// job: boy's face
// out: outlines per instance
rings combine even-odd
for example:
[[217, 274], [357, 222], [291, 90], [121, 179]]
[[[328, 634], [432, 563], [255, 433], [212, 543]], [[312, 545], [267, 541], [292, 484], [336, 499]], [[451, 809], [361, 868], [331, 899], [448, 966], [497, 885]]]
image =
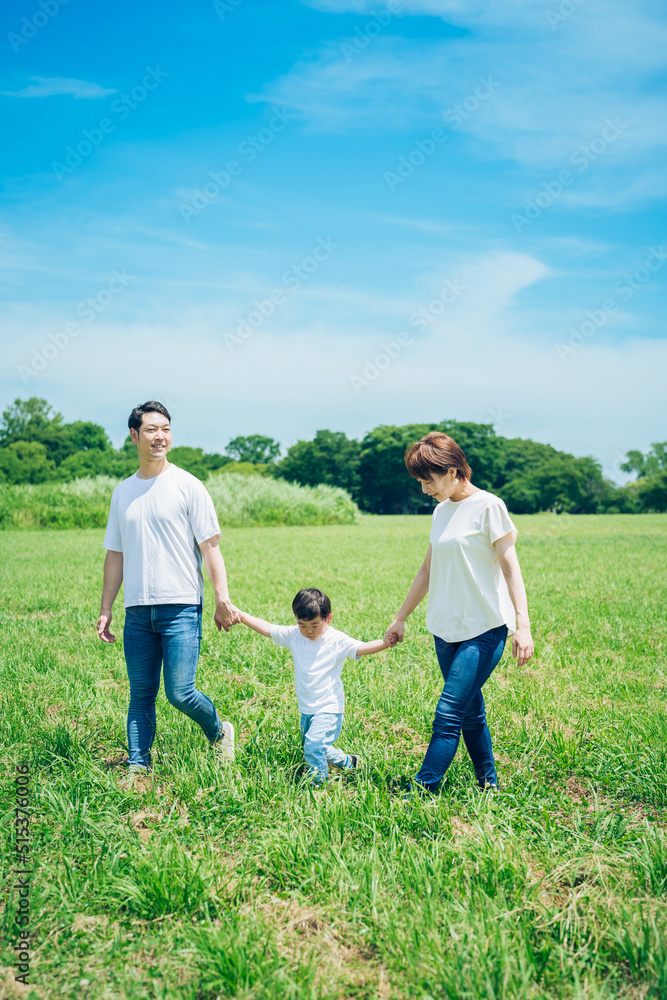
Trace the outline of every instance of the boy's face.
[[332, 620], [332, 613], [326, 618], [319, 617], [309, 620], [301, 619], [297, 619], [297, 624], [302, 635], [311, 640], [317, 640], [323, 636]]

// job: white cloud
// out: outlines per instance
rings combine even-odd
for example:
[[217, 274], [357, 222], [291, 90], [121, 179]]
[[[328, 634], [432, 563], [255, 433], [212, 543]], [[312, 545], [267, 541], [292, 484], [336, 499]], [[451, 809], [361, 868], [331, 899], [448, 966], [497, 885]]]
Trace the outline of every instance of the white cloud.
[[2, 95], [26, 98], [32, 98], [58, 96], [71, 96], [77, 99], [98, 99], [119, 92], [115, 89], [105, 88], [96, 83], [76, 79], [62, 78], [47, 78], [34, 76], [30, 78], [34, 82], [19, 91], [0, 91]]
[[[628, 126], [602, 157], [592, 157], [590, 170], [564, 202], [595, 207], [602, 204], [594, 175], [620, 175], [612, 185], [617, 205], [634, 204], [665, 194], [649, 156], [659, 156], [667, 140], [667, 100], [655, 87], [655, 76], [667, 63], [667, 24], [653, 16], [650, 3], [638, 3], [631, 16], [618, 0], [585, 0], [557, 31], [551, 29], [544, 15], [548, 8], [540, 1], [499, 4], [416, 0], [402, 4], [406, 14], [431, 14], [469, 29], [469, 34], [446, 39], [402, 38], [401, 19], [394, 19], [351, 58], [341, 46], [350, 39], [327, 43], [317, 56], [297, 62], [287, 74], [268, 85], [258, 98], [297, 109], [310, 128], [327, 131], [366, 129], [419, 131], [443, 124], [443, 114], [468, 99], [473, 111], [461, 117], [454, 131], [468, 137], [478, 158], [511, 159], [534, 171], [567, 168], [578, 149], [598, 139], [608, 118]], [[319, 0], [311, 5], [333, 12], [352, 11], [370, 16], [376, 5], [364, 0]], [[480, 79], [489, 77], [498, 83], [492, 95], [475, 106], [474, 93]]]
[[[244, 294], [227, 293], [220, 306], [184, 300], [156, 320], [148, 307], [126, 313], [122, 296], [63, 349], [38, 376], [23, 384], [16, 367], [30, 362], [33, 347], [40, 349], [73, 313], [35, 305], [15, 306], [3, 319], [12, 332], [4, 348], [6, 398], [38, 394], [70, 414], [74, 400], [122, 441], [125, 412], [141, 398], [164, 398], [177, 413], [178, 441], [218, 451], [236, 433], [265, 432], [288, 444], [326, 426], [357, 436], [379, 424], [437, 420], [449, 417], [496, 424], [500, 435], [533, 437], [578, 454], [593, 453], [610, 469], [615, 455], [632, 447], [646, 448], [662, 413], [667, 341], [633, 338], [619, 344], [609, 323], [563, 363], [555, 348], [570, 320], [549, 310], [527, 310], [523, 296], [552, 274], [543, 262], [529, 255], [496, 251], [471, 258], [456, 267], [452, 259], [421, 277], [407, 298], [396, 297], [387, 311], [385, 297], [337, 289], [351, 320], [344, 329], [332, 313], [332, 290], [308, 284], [290, 303], [288, 312], [274, 317], [230, 354], [221, 335], [244, 309]], [[397, 358], [358, 394], [352, 382], [404, 328], [413, 338]], [[446, 279], [458, 280], [465, 289], [436, 315], [431, 308]], [[432, 319], [421, 332], [409, 324], [409, 314], [421, 306], [431, 310]], [[621, 317], [616, 326], [632, 324], [633, 316]]]
[[[452, 23], [466, 25], [483, 23], [492, 24], [517, 23], [538, 10], [541, 15], [545, 5], [540, 0], [506, 0], [502, 3], [489, 3], [484, 0], [401, 0], [399, 11], [400, 15], [427, 15], [437, 17]], [[304, 0], [305, 4], [313, 8], [334, 13], [346, 13], [373, 14], [384, 7], [373, 0]]]

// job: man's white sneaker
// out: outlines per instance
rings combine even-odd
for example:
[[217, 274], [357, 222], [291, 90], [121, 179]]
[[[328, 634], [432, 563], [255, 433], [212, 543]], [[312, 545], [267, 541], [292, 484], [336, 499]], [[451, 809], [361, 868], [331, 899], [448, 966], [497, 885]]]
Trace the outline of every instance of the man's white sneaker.
[[221, 764], [233, 763], [235, 759], [235, 732], [233, 724], [227, 721], [223, 721], [221, 733], [220, 737], [212, 744], [218, 760]]

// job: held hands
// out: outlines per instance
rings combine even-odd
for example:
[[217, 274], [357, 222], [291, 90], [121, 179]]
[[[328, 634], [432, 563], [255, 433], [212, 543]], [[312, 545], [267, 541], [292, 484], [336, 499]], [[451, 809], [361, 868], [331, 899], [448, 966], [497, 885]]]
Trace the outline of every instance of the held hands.
[[392, 647], [403, 641], [405, 629], [405, 622], [395, 619], [385, 633], [384, 640], [388, 647]]
[[110, 610], [109, 612], [102, 612], [99, 617], [96, 627], [99, 638], [104, 642], [109, 643], [114, 643], [116, 640], [116, 636], [110, 633], [109, 627], [112, 619], [112, 614]]
[[228, 633], [233, 625], [241, 623], [242, 619], [240, 610], [234, 606], [231, 602], [220, 602], [216, 604], [216, 609], [214, 618], [214, 622], [217, 627], [218, 631], [224, 630]]
[[522, 666], [529, 661], [533, 654], [534, 648], [530, 627], [526, 626], [518, 626], [512, 637], [512, 656], [517, 659], [517, 666]]

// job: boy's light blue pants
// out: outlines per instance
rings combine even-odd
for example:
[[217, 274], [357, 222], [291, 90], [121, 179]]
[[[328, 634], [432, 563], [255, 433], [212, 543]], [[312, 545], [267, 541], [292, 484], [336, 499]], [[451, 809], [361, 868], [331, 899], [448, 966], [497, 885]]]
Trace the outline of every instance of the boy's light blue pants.
[[340, 734], [343, 722], [343, 714], [325, 713], [311, 715], [301, 714], [300, 721], [301, 738], [306, 762], [308, 766], [308, 774], [311, 781], [317, 783], [326, 781], [328, 777], [328, 762], [339, 767], [345, 767], [348, 763], [348, 755], [332, 745]]

